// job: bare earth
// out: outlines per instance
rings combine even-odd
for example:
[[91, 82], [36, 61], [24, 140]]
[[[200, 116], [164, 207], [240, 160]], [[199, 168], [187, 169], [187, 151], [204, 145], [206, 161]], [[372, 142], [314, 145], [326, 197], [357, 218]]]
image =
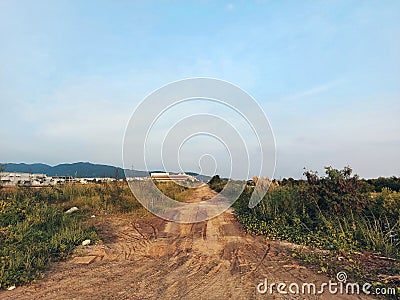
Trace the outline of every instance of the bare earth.
[[[221, 215], [208, 221], [192, 224], [182, 224], [167, 222], [156, 217], [136, 219], [127, 215], [101, 217], [96, 220], [103, 242], [77, 251], [75, 257], [67, 261], [53, 264], [44, 279], [27, 286], [18, 287], [14, 290], [0, 292], [0, 299], [366, 299], [366, 296], [330, 295], [326, 292], [322, 296], [310, 295], [280, 295], [275, 289], [273, 294], [259, 294], [256, 288], [258, 284], [268, 277], [268, 283], [295, 283], [313, 282], [318, 285], [330, 279], [299, 265], [285, 251], [287, 246], [282, 243], [270, 241], [262, 237], [245, 234], [231, 212], [227, 211]], [[194, 193], [189, 202], [205, 200], [215, 194], [207, 187], [203, 187]], [[202, 214], [210, 208], [204, 202], [204, 212], [182, 211], [173, 213]], [[80, 264], [76, 262], [84, 256], [95, 256], [88, 259], [89, 264]]]

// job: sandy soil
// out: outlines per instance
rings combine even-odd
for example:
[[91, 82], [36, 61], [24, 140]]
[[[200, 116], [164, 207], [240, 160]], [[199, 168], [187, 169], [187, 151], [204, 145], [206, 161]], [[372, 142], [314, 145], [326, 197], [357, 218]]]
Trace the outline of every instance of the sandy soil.
[[[367, 299], [359, 296], [331, 295], [326, 293], [321, 296], [311, 295], [280, 295], [275, 289], [273, 294], [258, 294], [256, 286], [267, 278], [269, 283], [276, 282], [295, 283], [313, 282], [317, 284], [330, 280], [300, 265], [287, 254], [285, 244], [266, 240], [262, 237], [245, 234], [231, 212], [227, 211], [221, 215], [208, 221], [191, 224], [182, 224], [167, 222], [156, 217], [137, 219], [126, 215], [99, 217], [97, 223], [103, 242], [77, 251], [75, 256], [96, 255], [95, 261], [87, 265], [75, 264], [73, 258], [67, 261], [53, 264], [44, 279], [27, 286], [18, 287], [14, 290], [0, 292], [0, 299]], [[214, 195], [214, 192], [205, 187], [192, 194], [190, 202], [203, 201]], [[193, 214], [206, 213], [213, 209], [205, 201], [198, 211], [176, 211], [170, 213]]]

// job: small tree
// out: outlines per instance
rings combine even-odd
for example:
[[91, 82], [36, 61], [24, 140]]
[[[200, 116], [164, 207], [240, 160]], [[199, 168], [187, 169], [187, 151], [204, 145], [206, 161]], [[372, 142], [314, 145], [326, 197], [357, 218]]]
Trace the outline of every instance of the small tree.
[[210, 180], [208, 183], [209, 187], [219, 193], [221, 191], [222, 191], [225, 186], [227, 182], [227, 180], [225, 180], [221, 179], [219, 175], [214, 175]]
[[335, 169], [331, 167], [325, 167], [326, 177], [320, 177], [317, 172], [314, 172], [306, 170], [303, 174], [307, 177], [308, 186], [306, 190], [307, 195], [306, 197], [312, 200], [309, 204], [317, 204], [320, 209], [334, 213], [342, 213], [345, 211], [361, 211], [367, 204], [367, 196], [362, 192], [363, 186], [362, 182], [357, 175], [352, 175], [352, 170], [350, 167], [346, 167], [341, 170]]

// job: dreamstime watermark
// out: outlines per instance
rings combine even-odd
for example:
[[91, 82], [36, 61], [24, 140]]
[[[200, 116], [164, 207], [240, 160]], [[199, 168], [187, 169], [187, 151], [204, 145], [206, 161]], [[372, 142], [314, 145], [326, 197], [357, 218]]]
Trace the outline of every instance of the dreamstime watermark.
[[[235, 202], [245, 188], [246, 181], [230, 180], [219, 194], [209, 200], [196, 203], [185, 203], [176, 201], [163, 193], [152, 180], [135, 179], [134, 169], [149, 172], [162, 166], [164, 172], [179, 172], [194, 171], [203, 175], [212, 175], [224, 168], [226, 178], [246, 179], [254, 175], [261, 177], [273, 177], [275, 166], [275, 139], [269, 122], [263, 110], [256, 100], [238, 86], [222, 80], [207, 78], [190, 78], [168, 84], [156, 90], [146, 97], [135, 109], [126, 127], [123, 144], [123, 161], [126, 177], [130, 188], [137, 200], [152, 213], [167, 220], [184, 223], [201, 222], [212, 218], [224, 212]], [[269, 188], [269, 182], [259, 180], [249, 201], [249, 207], [254, 207], [259, 203]], [[197, 161], [200, 171], [187, 169], [187, 161]], [[208, 160], [214, 164], [207, 172], [202, 173], [204, 160]], [[222, 150], [216, 153], [212, 152], [218, 147]], [[177, 180], [176, 184], [185, 185], [185, 183]], [[193, 184], [185, 187], [193, 188]]]
[[257, 285], [257, 292], [260, 294], [280, 294], [284, 295], [288, 294], [297, 295], [320, 295], [327, 293], [334, 295], [340, 294], [341, 295], [358, 295], [362, 294], [369, 295], [396, 295], [397, 289], [394, 287], [375, 287], [370, 283], [366, 282], [362, 284], [355, 282], [347, 282], [347, 274], [341, 270], [336, 277], [337, 281], [328, 280], [330, 281], [318, 284], [310, 282], [301, 284], [294, 282], [289, 283], [283, 282], [276, 283], [274, 282], [270, 283], [266, 277], [265, 279]]

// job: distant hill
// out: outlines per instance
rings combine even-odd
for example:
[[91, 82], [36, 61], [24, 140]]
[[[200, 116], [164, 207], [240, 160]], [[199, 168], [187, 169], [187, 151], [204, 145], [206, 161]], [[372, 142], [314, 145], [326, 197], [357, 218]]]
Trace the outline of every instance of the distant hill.
[[[125, 178], [125, 173], [123, 168], [107, 165], [88, 163], [90, 162], [78, 162], [74, 163], [61, 164], [54, 166], [50, 166], [46, 164], [38, 163], [31, 164], [21, 163], [5, 163], [5, 172], [37, 173], [42, 173], [51, 176], [70, 176], [82, 178], [82, 177], [89, 178], [94, 178], [109, 177], [114, 178], [117, 176], [120, 178]], [[126, 175], [129, 177], [144, 177], [149, 176], [149, 172], [136, 170], [126, 170]], [[211, 177], [191, 172], [187, 173], [194, 176], [198, 179], [204, 181], [208, 181]]]

